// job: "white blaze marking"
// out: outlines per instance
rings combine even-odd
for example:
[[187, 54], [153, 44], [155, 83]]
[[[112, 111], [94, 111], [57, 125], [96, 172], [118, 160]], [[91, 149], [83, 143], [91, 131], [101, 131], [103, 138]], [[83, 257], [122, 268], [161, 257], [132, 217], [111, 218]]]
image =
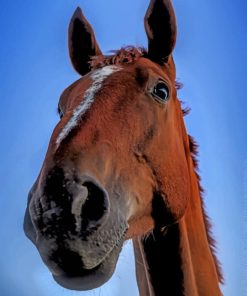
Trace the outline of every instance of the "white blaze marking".
[[103, 68], [96, 70], [92, 73], [91, 77], [93, 81], [92, 85], [87, 89], [85, 93], [82, 101], [75, 109], [72, 116], [59, 135], [56, 141], [57, 146], [67, 137], [73, 128], [77, 126], [79, 120], [86, 112], [91, 106], [94, 100], [95, 95], [100, 89], [104, 80], [113, 73], [118, 71], [122, 68], [117, 66], [111, 65], [113, 66], [106, 66]]

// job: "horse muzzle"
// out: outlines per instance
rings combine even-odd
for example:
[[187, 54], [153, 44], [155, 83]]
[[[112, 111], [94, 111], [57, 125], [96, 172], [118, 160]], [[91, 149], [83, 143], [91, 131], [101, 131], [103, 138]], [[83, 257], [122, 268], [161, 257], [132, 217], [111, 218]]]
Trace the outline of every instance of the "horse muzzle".
[[24, 222], [24, 228], [26, 235], [30, 238], [37, 248], [44, 262], [53, 274], [55, 280], [61, 285], [68, 289], [81, 290], [88, 290], [99, 286], [109, 279], [113, 272], [124, 240], [124, 237], [128, 227], [125, 215], [119, 209], [117, 202], [113, 197], [111, 204], [107, 191], [94, 178], [83, 175], [79, 177], [71, 173], [65, 173], [62, 168], [55, 167], [47, 174], [45, 179], [38, 180], [30, 192], [29, 199]]

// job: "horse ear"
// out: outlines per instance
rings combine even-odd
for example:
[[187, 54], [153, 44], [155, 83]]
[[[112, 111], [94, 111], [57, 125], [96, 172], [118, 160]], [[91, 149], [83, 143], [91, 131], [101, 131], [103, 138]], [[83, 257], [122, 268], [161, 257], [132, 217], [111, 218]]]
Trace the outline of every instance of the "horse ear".
[[174, 48], [176, 41], [176, 36], [177, 30], [175, 14], [170, 0], [151, 0], [150, 4], [146, 13], [144, 22], [145, 24], [145, 28], [148, 39], [148, 57], [153, 61], [159, 64], [163, 64], [167, 62], [169, 56], [172, 52]]
[[90, 71], [90, 67], [89, 63], [92, 56], [101, 55], [101, 51], [97, 43], [94, 32], [91, 26], [84, 16], [79, 6], [74, 13], [71, 20], [69, 25], [68, 38], [68, 42], [70, 58], [73, 65], [75, 69], [79, 74], [84, 75]]

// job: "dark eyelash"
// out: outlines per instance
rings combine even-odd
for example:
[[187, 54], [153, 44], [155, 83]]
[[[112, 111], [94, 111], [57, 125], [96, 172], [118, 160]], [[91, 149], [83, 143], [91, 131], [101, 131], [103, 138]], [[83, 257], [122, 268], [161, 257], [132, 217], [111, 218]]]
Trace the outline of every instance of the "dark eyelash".
[[57, 111], [57, 112], [60, 118], [64, 117], [63, 116], [63, 113], [59, 105], [58, 104]]

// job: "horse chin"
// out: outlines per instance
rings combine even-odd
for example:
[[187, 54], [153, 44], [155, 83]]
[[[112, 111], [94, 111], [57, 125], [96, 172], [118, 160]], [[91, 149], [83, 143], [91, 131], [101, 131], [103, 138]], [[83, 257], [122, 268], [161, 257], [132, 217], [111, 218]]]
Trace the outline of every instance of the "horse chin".
[[93, 289], [97, 288], [101, 286], [109, 280], [113, 274], [115, 270], [117, 261], [123, 244], [123, 242], [115, 247], [105, 259], [97, 266], [90, 270], [82, 269], [80, 275], [72, 276], [67, 274], [57, 275], [53, 275], [54, 280], [63, 287], [67, 289], [80, 291], [84, 291]]

